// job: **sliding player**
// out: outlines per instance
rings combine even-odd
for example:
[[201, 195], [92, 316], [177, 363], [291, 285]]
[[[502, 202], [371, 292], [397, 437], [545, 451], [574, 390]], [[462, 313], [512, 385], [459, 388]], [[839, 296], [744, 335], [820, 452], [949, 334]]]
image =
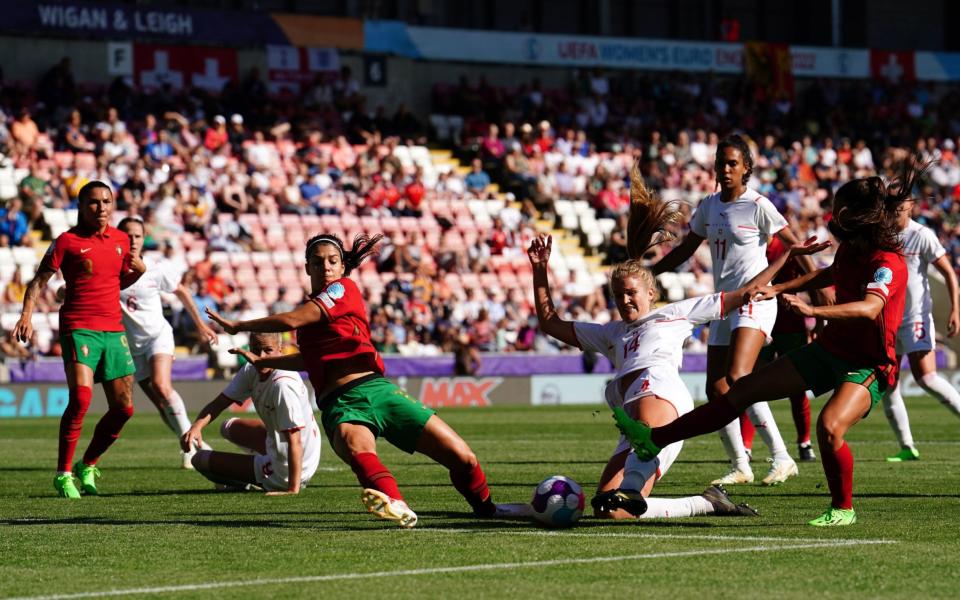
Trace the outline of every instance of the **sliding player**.
[[227, 331], [276, 332], [296, 330], [300, 352], [279, 357], [260, 357], [252, 361], [256, 367], [307, 371], [315, 389], [324, 427], [337, 455], [352, 468], [363, 488], [361, 499], [368, 511], [381, 518], [394, 521], [403, 527], [414, 527], [418, 517], [405, 502], [393, 475], [381, 462], [376, 450], [377, 437], [383, 436], [395, 446], [408, 453], [419, 452], [448, 468], [453, 486], [465, 497], [476, 515], [486, 517], [498, 514], [498, 507], [491, 500], [484, 473], [475, 455], [463, 439], [431, 410], [385, 378], [382, 359], [371, 342], [366, 308], [359, 287], [347, 276], [373, 252], [382, 235], [358, 235], [348, 250], [335, 235], [320, 234], [310, 239], [305, 250], [306, 269], [311, 281], [311, 299], [292, 311], [249, 321], [231, 321], [208, 309], [208, 314]]
[[[770, 201], [746, 186], [753, 169], [753, 161], [748, 144], [738, 135], [730, 135], [718, 144], [714, 166], [721, 191], [703, 199], [695, 212], [685, 239], [651, 269], [654, 275], [667, 271], [674, 271], [692, 255], [704, 240], [708, 242], [711, 252], [715, 291], [732, 291], [742, 286], [767, 266], [765, 247], [769, 236], [778, 236], [789, 248], [797, 243], [796, 237]], [[714, 402], [725, 393], [733, 382], [753, 371], [759, 352], [766, 342], [776, 320], [777, 304], [773, 299], [746, 304], [728, 319], [719, 320], [710, 326], [708, 343], [707, 384], [708, 402]], [[762, 481], [767, 485], [778, 484], [798, 474], [797, 464], [789, 455], [769, 407], [764, 402], [751, 407], [751, 420], [765, 424], [759, 430], [773, 457], [771, 468]], [[735, 418], [722, 429], [720, 436], [731, 463], [731, 470], [713, 484], [740, 484], [753, 482], [754, 477], [742, 439], [739, 423]], [[807, 271], [813, 269], [813, 264], [807, 258], [803, 263]]]
[[[66, 282], [65, 301], [60, 310], [59, 331], [70, 398], [60, 423], [57, 473], [53, 485], [60, 496], [75, 499], [81, 497], [73, 477], [75, 472], [86, 495], [97, 495], [96, 479], [101, 475], [96, 463], [118, 437], [124, 425], [133, 414], [132, 387], [133, 362], [121, 318], [120, 290], [134, 284], [147, 269], [142, 261], [130, 253], [130, 243], [126, 234], [110, 225], [115, 204], [112, 189], [101, 181], [91, 181], [78, 191], [78, 225], [61, 234], [50, 246], [26, 292], [21, 316], [13, 331], [16, 339], [26, 342], [33, 336], [31, 320], [37, 296], [56, 272], [61, 271]], [[82, 458], [70, 469], [85, 415], [91, 402], [93, 384], [102, 383], [109, 407], [96, 426], [92, 440]]]
[[[740, 288], [674, 303], [653, 311], [657, 296], [656, 284], [650, 271], [642, 266], [641, 257], [655, 243], [654, 239], [676, 215], [671, 206], [658, 201], [645, 189], [639, 170], [635, 167], [632, 174], [630, 219], [628, 226], [628, 260], [612, 267], [610, 288], [621, 319], [602, 325], [561, 320], [553, 304], [547, 273], [552, 243], [551, 237], [542, 235], [531, 243], [528, 253], [533, 268], [535, 301], [541, 328], [547, 334], [569, 345], [604, 354], [618, 370], [605, 391], [606, 403], [647, 422], [666, 424], [693, 409], [693, 399], [679, 375], [683, 344], [697, 325], [722, 319], [729, 313], [750, 302], [754, 292], [767, 284], [790, 257], [823, 249], [827, 244], [796, 246]], [[664, 448], [656, 456], [639, 459], [623, 438], [602, 474], [598, 493], [591, 503], [598, 514], [622, 518], [635, 517], [678, 517], [719, 512], [723, 514], [757, 514], [751, 508], [734, 506], [721, 487], [711, 487], [701, 496], [678, 499], [651, 499], [647, 497], [658, 479], [666, 473], [680, 452], [682, 442]]]
[[[911, 219], [915, 201], [911, 198], [904, 203], [900, 210], [898, 223], [903, 243], [903, 252], [908, 271], [905, 310], [896, 343], [898, 366], [903, 354], [907, 354], [914, 379], [924, 390], [943, 404], [956, 416], [960, 416], [960, 394], [936, 371], [935, 338], [931, 297], [928, 278], [928, 266], [932, 263], [943, 276], [947, 284], [951, 307], [947, 328], [948, 337], [954, 337], [960, 328], [960, 311], [958, 307], [958, 282], [945, 251], [933, 231]], [[899, 441], [901, 448], [900, 452], [886, 459], [892, 463], [919, 459], [919, 453], [915, 446], [906, 409], [900, 389], [899, 378], [884, 400], [885, 414]]]
[[[181, 443], [185, 453], [203, 443], [202, 429], [233, 404], [239, 405], [251, 397], [259, 419], [229, 418], [221, 427], [222, 437], [256, 454], [251, 455], [205, 450], [198, 450], [192, 460], [196, 470], [215, 483], [230, 487], [243, 487], [249, 484], [260, 486], [271, 495], [297, 494], [314, 475], [319, 465], [321, 445], [320, 432], [315, 420], [305, 385], [298, 372], [252, 366], [249, 361], [238, 372], [224, 391], [204, 408], [188, 431], [183, 434]], [[259, 333], [251, 336], [249, 351], [241, 351], [249, 359], [282, 356], [282, 337], [275, 333]]]
[[[172, 328], [163, 315], [161, 292], [174, 293], [196, 326], [201, 338], [214, 345], [218, 337], [203, 321], [188, 290], [180, 284], [180, 276], [165, 265], [151, 264], [147, 272], [138, 282], [122, 291], [120, 297], [123, 320], [136, 370], [134, 377], [146, 395], [157, 408], [166, 425], [180, 438], [191, 427], [183, 401], [172, 385], [172, 367], [175, 347]], [[140, 259], [144, 238], [144, 225], [139, 219], [127, 217], [118, 224], [118, 228], [129, 236], [131, 254]], [[182, 452], [182, 468], [192, 468], [191, 461], [195, 448]]]
[[665, 426], [652, 429], [618, 409], [613, 412], [619, 428], [627, 436], [639, 457], [652, 458], [671, 443], [717, 430], [753, 403], [784, 398], [811, 388], [816, 395], [833, 390], [817, 421], [817, 437], [823, 466], [832, 498], [829, 510], [808, 524], [815, 526], [843, 526], [857, 523], [852, 501], [854, 458], [844, 438], [849, 428], [865, 417], [895, 382], [897, 369], [895, 341], [903, 316], [907, 282], [907, 269], [901, 251], [897, 211], [923, 170], [908, 165], [895, 186], [889, 186], [879, 177], [856, 179], [842, 186], [835, 195], [833, 217], [828, 226], [840, 243], [833, 265], [788, 282], [772, 286], [762, 297], [783, 293], [819, 289], [835, 283], [837, 305], [812, 307], [793, 295], [783, 296], [788, 306], [800, 315], [828, 320], [822, 334], [815, 340], [736, 382], [725, 397], [697, 408]]

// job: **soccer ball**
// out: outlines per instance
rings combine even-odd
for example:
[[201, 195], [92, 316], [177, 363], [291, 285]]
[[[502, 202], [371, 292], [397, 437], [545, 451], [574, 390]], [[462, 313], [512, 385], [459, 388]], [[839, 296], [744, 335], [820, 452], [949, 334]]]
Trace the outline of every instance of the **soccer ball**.
[[584, 495], [581, 486], [573, 480], [563, 476], [555, 475], [544, 480], [536, 488], [531, 503], [534, 518], [540, 523], [548, 527], [570, 527], [582, 516], [585, 503]]

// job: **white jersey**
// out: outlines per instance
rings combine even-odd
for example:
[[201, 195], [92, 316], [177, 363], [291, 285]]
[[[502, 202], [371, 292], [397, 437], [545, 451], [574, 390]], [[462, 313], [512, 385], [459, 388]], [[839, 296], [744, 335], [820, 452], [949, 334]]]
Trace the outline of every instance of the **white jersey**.
[[751, 189], [747, 189], [742, 196], [732, 202], [722, 202], [720, 192], [708, 196], [702, 200], [693, 216], [690, 226], [694, 233], [707, 239], [711, 252], [715, 291], [732, 291], [742, 286], [768, 266], [766, 251], [767, 239], [787, 226], [787, 222], [768, 199]]
[[302, 473], [314, 473], [319, 465], [320, 455], [320, 432], [315, 420], [306, 388], [298, 372], [274, 369], [263, 381], [255, 367], [247, 363], [238, 372], [222, 394], [241, 405], [248, 397], [252, 399], [254, 408], [267, 429], [266, 446], [267, 456], [271, 457], [274, 474], [278, 479], [287, 480], [289, 460], [289, 444], [284, 433], [299, 430], [303, 451]]
[[161, 292], [172, 293], [180, 284], [181, 274], [169, 262], [155, 264], [151, 262], [146, 271], [134, 284], [120, 292], [123, 322], [132, 351], [136, 355], [136, 349], [145, 347], [171, 326], [164, 318], [161, 297]]
[[904, 315], [904, 322], [910, 322], [919, 321], [921, 317], [931, 313], [932, 309], [932, 303], [927, 272], [929, 264], [937, 260], [946, 253], [934, 232], [929, 228], [911, 219], [906, 227], [901, 233], [903, 244], [903, 253], [908, 272], [908, 276]]
[[607, 357], [618, 371], [610, 385], [618, 385], [618, 380], [631, 372], [658, 367], [662, 367], [676, 373], [681, 366], [683, 354], [683, 343], [698, 325], [723, 318], [723, 292], [700, 297], [691, 298], [664, 306], [631, 323], [613, 321], [603, 325], [574, 322], [574, 331], [581, 349], [591, 349]]

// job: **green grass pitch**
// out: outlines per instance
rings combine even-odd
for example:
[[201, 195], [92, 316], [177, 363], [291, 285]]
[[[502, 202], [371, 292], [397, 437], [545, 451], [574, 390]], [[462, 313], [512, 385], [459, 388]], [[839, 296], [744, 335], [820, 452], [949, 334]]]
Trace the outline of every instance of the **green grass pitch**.
[[[364, 598], [463, 597], [468, 598], [709, 597], [956, 597], [960, 542], [960, 422], [928, 397], [907, 401], [923, 460], [910, 464], [887, 464], [883, 458], [898, 449], [880, 410], [854, 428], [848, 438], [856, 458], [855, 505], [861, 522], [852, 527], [819, 531], [804, 524], [827, 507], [829, 500], [820, 464], [801, 464], [801, 476], [775, 489], [754, 485], [730, 489], [736, 501], [747, 501], [761, 511], [760, 518], [697, 518], [621, 524], [585, 518], [571, 531], [547, 531], [524, 522], [475, 520], [449, 483], [445, 470], [420, 456], [408, 456], [381, 443], [384, 462], [392, 469], [421, 522], [415, 530], [400, 530], [363, 512], [354, 476], [324, 443], [321, 467], [308, 489], [296, 497], [267, 498], [258, 493], [218, 493], [197, 474], [180, 470], [175, 441], [156, 414], [140, 411], [102, 462], [101, 497], [69, 502], [53, 496], [56, 419], [0, 422], [0, 597], [93, 597], [106, 593], [133, 597], [238, 598], [345, 597]], [[441, 413], [473, 447], [486, 470], [495, 499], [508, 502], [528, 501], [536, 484], [547, 475], [563, 474], [583, 483], [588, 500], [617, 435], [607, 410], [599, 407], [448, 409]], [[689, 441], [676, 464], [654, 492], [658, 496], [697, 494], [726, 468], [716, 435]], [[783, 434], [792, 442], [793, 429], [785, 401], [773, 406]], [[766, 452], [758, 437], [755, 470], [762, 477]], [[218, 449], [230, 449], [211, 425], [207, 439]], [[95, 417], [90, 417], [81, 440], [81, 452], [91, 435]]]

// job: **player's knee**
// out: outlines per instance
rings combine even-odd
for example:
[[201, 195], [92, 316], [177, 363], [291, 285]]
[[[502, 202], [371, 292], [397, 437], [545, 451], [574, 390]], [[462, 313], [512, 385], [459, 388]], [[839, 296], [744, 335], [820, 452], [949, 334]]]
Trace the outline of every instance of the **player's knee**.
[[168, 382], [158, 382], [154, 380], [150, 385], [154, 393], [165, 400], [169, 398], [173, 394], [173, 390], [172, 385]]
[[198, 450], [191, 459], [192, 466], [197, 470], [203, 472], [209, 472], [209, 467], [212, 451], [206, 450]]
[[230, 418], [223, 422], [220, 427], [220, 433], [223, 438], [229, 441], [233, 441], [231, 437], [230, 430], [231, 426], [236, 420], [236, 418]]
[[835, 419], [829, 417], [825, 418], [821, 415], [817, 423], [817, 435], [821, 445], [832, 447], [836, 447], [837, 443], [842, 441], [844, 430], [843, 426]]

